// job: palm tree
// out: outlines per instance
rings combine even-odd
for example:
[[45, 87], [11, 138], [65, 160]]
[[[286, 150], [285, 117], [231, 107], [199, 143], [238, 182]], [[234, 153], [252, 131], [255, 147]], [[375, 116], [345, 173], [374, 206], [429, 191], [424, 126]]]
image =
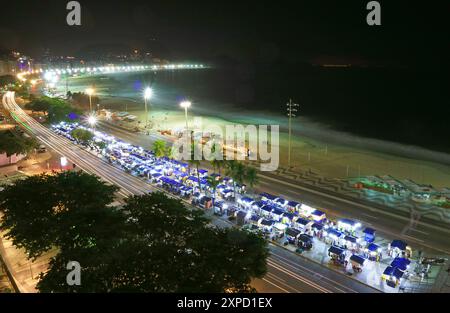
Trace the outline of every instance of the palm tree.
[[166, 155], [166, 145], [165, 141], [161, 140], [157, 140], [153, 142], [152, 149], [156, 157], [162, 157]]
[[[195, 157], [195, 152], [197, 149], [197, 145], [194, 143], [192, 143], [191, 146], [191, 156], [189, 160], [188, 159], [188, 164], [191, 166], [195, 166], [196, 168], [197, 175], [199, 188], [201, 193], [202, 189], [200, 179], [199, 171], [200, 160], [196, 160]], [[189, 175], [190, 173], [190, 167], [189, 169]]]
[[245, 171], [245, 167], [242, 163], [235, 161], [237, 160], [230, 160], [225, 163], [226, 165], [226, 175], [232, 177], [233, 181], [234, 196], [236, 196], [236, 183], [243, 184], [244, 179], [246, 170]]
[[258, 176], [258, 172], [256, 168], [248, 166], [246, 166], [245, 175], [245, 180], [249, 185], [252, 189], [256, 184], [258, 184], [259, 179]]
[[216, 180], [216, 178], [212, 176], [208, 176], [207, 179], [209, 186], [212, 188], [213, 192], [213, 206], [214, 208], [214, 204], [216, 196], [216, 189], [220, 182], [219, 180]]

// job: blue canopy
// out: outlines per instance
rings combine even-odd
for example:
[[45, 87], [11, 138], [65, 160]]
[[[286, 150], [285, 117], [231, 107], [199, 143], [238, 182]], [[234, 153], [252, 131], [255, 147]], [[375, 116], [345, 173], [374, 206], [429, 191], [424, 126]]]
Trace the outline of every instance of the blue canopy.
[[265, 206], [261, 207], [261, 210], [268, 212], [272, 212], [273, 208], [272, 207], [268, 205], [263, 205]]
[[328, 230], [328, 234], [331, 235], [333, 235], [337, 237], [338, 238], [342, 237], [343, 234], [339, 231], [335, 229], [330, 229], [332, 230]]
[[277, 215], [281, 215], [285, 212], [283, 210], [276, 208], [272, 211], [272, 214]]
[[344, 238], [344, 240], [354, 243], [358, 242], [357, 241], [357, 238], [352, 236], [346, 235]]
[[363, 232], [364, 234], [373, 235], [375, 234], [375, 230], [371, 228], [365, 228]]
[[200, 169], [199, 168], [198, 173], [203, 174], [207, 173], [208, 171], [204, 169]]
[[260, 196], [264, 198], [266, 198], [273, 201], [274, 200], [278, 197], [275, 196], [264, 192], [259, 194], [261, 195]]
[[269, 204], [265, 201], [261, 200], [257, 201], [256, 201], [252, 204], [255, 206], [259, 208], [261, 208], [263, 206]]
[[335, 246], [331, 246], [328, 250], [328, 252], [333, 254], [340, 255], [344, 254], [344, 250], [341, 248]]
[[345, 219], [340, 219], [339, 222], [350, 225], [351, 226], [357, 225], [356, 224], [356, 222], [352, 220], [348, 219], [343, 218]]
[[299, 203], [295, 201], [290, 201], [286, 204], [290, 207], [295, 207], [299, 205], [301, 203]]
[[285, 232], [286, 236], [295, 237], [297, 237], [301, 232], [299, 230], [292, 228], [287, 228]]
[[355, 262], [361, 265], [363, 265], [366, 259], [364, 257], [357, 255], [353, 254], [350, 258], [350, 260]]
[[252, 215], [250, 219], [251, 221], [255, 221], [255, 222], [259, 221], [260, 217], [256, 215]]
[[197, 177], [193, 176], [189, 176], [188, 179], [188, 180], [198, 183], [198, 181], [199, 181]]
[[299, 217], [296, 221], [296, 223], [303, 225], [308, 225], [306, 224], [310, 223], [310, 221], [306, 219], [302, 218]]
[[286, 202], [286, 200], [282, 198], [278, 198], [274, 201], [278, 204], [285, 204]]
[[275, 223], [274, 222], [273, 220], [263, 219], [261, 222], [262, 225], [267, 226], [271, 226]]
[[378, 251], [379, 247], [379, 246], [373, 243], [372, 243], [368, 245], [367, 249], [370, 251], [375, 252], [373, 251]]
[[405, 271], [410, 263], [410, 260], [403, 258], [397, 257], [392, 261], [390, 265], [393, 267], [395, 267], [402, 271]]
[[311, 215], [317, 216], [321, 216], [325, 214], [325, 213], [321, 211], [316, 209], [317, 210], [312, 211]]
[[248, 197], [243, 197], [240, 199], [241, 201], [242, 202], [250, 203], [254, 201], [252, 198]]
[[284, 213], [283, 217], [285, 217], [289, 219], [290, 220], [294, 220], [292, 219], [296, 216], [292, 213]]
[[405, 251], [406, 249], [407, 244], [404, 242], [400, 240], [393, 240], [391, 243], [391, 248], [397, 248], [402, 251]]
[[312, 229], [313, 228], [317, 230], [321, 230], [323, 229], [323, 225], [319, 223], [315, 223], [312, 225]]
[[403, 272], [397, 268], [396, 267], [388, 266], [383, 273], [385, 275], [393, 276], [399, 279], [403, 276]]

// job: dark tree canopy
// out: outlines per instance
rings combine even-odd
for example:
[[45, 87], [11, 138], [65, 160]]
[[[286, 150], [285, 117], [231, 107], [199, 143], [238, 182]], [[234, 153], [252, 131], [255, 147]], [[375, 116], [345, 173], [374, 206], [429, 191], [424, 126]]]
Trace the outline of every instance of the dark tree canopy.
[[[249, 234], [234, 228], [221, 229], [211, 225], [201, 210], [188, 208], [180, 201], [159, 192], [127, 198], [122, 209], [111, 206], [117, 188], [106, 185], [94, 176], [76, 172], [65, 172], [52, 176], [47, 175], [33, 176], [8, 187], [0, 193], [0, 204], [4, 216], [0, 225], [16, 246], [25, 248], [30, 257], [36, 257], [53, 247], [59, 248], [56, 256], [51, 259], [47, 273], [41, 273], [37, 288], [42, 292], [214, 292], [233, 291], [248, 292], [253, 290], [250, 284], [252, 277], [262, 277], [266, 272], [266, 261], [268, 250], [264, 239], [254, 234]], [[68, 273], [67, 265], [69, 261], [78, 261], [81, 266], [81, 286], [69, 286], [65, 280]]]
[[107, 206], [112, 202], [117, 187], [109, 186], [102, 182], [96, 177], [80, 172], [64, 172], [57, 175], [44, 175], [32, 176], [24, 180], [17, 181], [14, 185], [6, 187], [0, 194], [0, 208], [4, 215], [0, 225], [1, 229], [6, 231], [6, 237], [12, 238], [14, 245], [25, 248], [30, 258], [35, 258], [54, 246], [87, 247], [106, 241], [110, 235], [114, 234], [114, 223], [120, 223], [121, 216], [113, 210]]

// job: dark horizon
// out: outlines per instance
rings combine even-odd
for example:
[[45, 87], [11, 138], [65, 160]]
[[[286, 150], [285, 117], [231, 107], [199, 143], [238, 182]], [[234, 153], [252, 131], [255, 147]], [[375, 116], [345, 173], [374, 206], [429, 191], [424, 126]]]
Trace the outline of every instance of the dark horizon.
[[79, 1], [82, 7], [81, 26], [67, 26], [66, 21], [66, 1], [16, 1], [3, 4], [4, 15], [0, 21], [0, 48], [18, 50], [33, 57], [40, 57], [46, 48], [59, 55], [77, 55], [93, 46], [99, 49], [116, 46], [131, 49], [149, 50], [157, 56], [171, 60], [208, 60], [219, 58], [262, 63], [312, 63], [322, 59], [367, 66], [427, 67], [448, 65], [448, 28], [445, 24], [449, 4], [418, 6], [406, 1], [380, 1], [382, 26], [367, 26], [366, 21], [367, 11], [365, 7], [368, 1], [314, 1], [284, 1], [280, 2], [254, 1], [235, 2], [226, 4], [208, 1], [151, 1]]

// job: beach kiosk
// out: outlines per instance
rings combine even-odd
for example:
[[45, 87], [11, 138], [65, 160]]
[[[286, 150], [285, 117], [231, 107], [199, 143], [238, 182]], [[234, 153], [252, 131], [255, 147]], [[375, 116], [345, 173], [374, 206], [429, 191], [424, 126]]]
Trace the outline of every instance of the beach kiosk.
[[288, 227], [284, 224], [277, 222], [275, 222], [273, 226], [273, 231], [275, 239], [282, 238], [284, 235], [285, 231], [287, 228]]
[[268, 193], [262, 192], [264, 193], [260, 193], [261, 199], [263, 201], [264, 201], [268, 202], [273, 203], [277, 197]]
[[273, 211], [273, 207], [269, 205], [264, 205], [266, 206], [261, 207], [260, 211], [260, 215], [264, 217], [269, 217], [272, 211]]
[[284, 214], [284, 212], [283, 210], [276, 207], [272, 210], [271, 215], [273, 220], [274, 219], [275, 221], [280, 222]]
[[295, 227], [296, 228], [302, 231], [306, 231], [309, 230], [313, 223], [314, 222], [307, 219], [300, 217], [298, 217], [294, 223]]
[[300, 208], [301, 204], [299, 202], [293, 201], [288, 201], [287, 206], [286, 204], [286, 209], [290, 212], [292, 213], [297, 212], [301, 209]]
[[253, 199], [249, 197], [242, 197], [237, 200], [238, 204], [241, 208], [248, 209], [250, 209], [251, 208], [253, 203], [254, 203], [254, 199]]
[[324, 231], [325, 241], [326, 242], [330, 244], [340, 244], [340, 240], [344, 237], [343, 233], [336, 229], [331, 228]]
[[298, 230], [294, 228], [288, 227], [290, 228], [286, 228], [285, 234], [286, 238], [286, 241], [291, 244], [296, 244], [299, 236], [300, 236], [301, 232]]
[[391, 263], [390, 266], [398, 268], [400, 271], [404, 272], [408, 269], [411, 262], [409, 259], [400, 257], [396, 257]]
[[371, 228], [365, 228], [363, 232], [364, 234], [364, 241], [369, 244], [374, 242], [375, 238], [375, 230]]
[[382, 256], [382, 248], [377, 245], [373, 243], [370, 243], [365, 249], [364, 251], [366, 256], [369, 260], [378, 262], [381, 260]]
[[401, 278], [402, 278], [404, 273], [396, 267], [388, 266], [384, 271], [382, 275], [382, 280], [385, 280], [387, 285], [393, 288], [396, 288], [400, 283]]
[[316, 222], [321, 222], [326, 219], [326, 214], [322, 211], [316, 209], [312, 211], [310, 215], [312, 219]]
[[298, 211], [299, 215], [303, 216], [304, 217], [308, 218], [310, 217], [312, 212], [316, 210], [316, 209], [305, 204], [301, 204], [300, 207], [300, 209]]
[[336, 264], [342, 265], [345, 264], [345, 250], [339, 247], [332, 245], [328, 250], [328, 254], [332, 261]]
[[353, 254], [350, 258], [350, 262], [354, 271], [357, 272], [361, 272], [363, 268], [366, 261], [366, 259], [362, 256], [358, 256], [360, 255]]
[[263, 232], [267, 233], [271, 233], [272, 232], [273, 226], [275, 223], [274, 221], [269, 219], [264, 218], [259, 221], [259, 225], [263, 231]]
[[313, 237], [304, 233], [302, 233], [298, 238], [298, 246], [306, 250], [310, 250], [312, 248], [313, 244]]
[[355, 232], [361, 225], [360, 223], [349, 219], [340, 219], [337, 224], [337, 228], [342, 231], [352, 234], [356, 233]]
[[280, 197], [279, 197], [274, 200], [274, 204], [279, 207], [284, 209], [285, 208], [286, 208], [288, 201]]
[[388, 249], [388, 254], [394, 258], [398, 256], [409, 258], [412, 256], [412, 251], [410, 247], [408, 246], [406, 242], [399, 240], [394, 240], [389, 244]]

